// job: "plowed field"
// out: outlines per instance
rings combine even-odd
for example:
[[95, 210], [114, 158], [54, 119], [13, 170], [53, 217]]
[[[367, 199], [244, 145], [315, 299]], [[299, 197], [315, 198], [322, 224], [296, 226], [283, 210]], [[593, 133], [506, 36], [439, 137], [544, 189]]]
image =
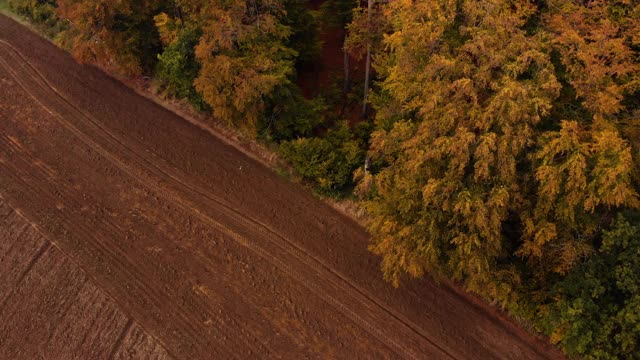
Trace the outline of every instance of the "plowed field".
[[299, 358], [520, 359], [561, 358], [560, 354], [493, 311], [451, 287], [439, 286], [427, 280], [408, 282], [396, 290], [381, 279], [377, 259], [367, 252], [367, 234], [361, 227], [216, 137], [137, 94], [95, 68], [79, 65], [67, 54], [6, 17], [0, 16], [0, 195], [4, 204], [0, 209], [0, 359], [134, 358], [224, 359], [233, 358]]

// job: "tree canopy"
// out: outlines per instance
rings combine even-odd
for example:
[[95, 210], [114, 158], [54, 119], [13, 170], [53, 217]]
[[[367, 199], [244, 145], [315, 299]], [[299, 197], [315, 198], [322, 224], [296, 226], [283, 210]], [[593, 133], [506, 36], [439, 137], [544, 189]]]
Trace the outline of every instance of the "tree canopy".
[[[382, 6], [384, 20], [392, 26], [384, 35], [383, 49], [374, 62], [380, 78], [374, 98], [376, 129], [372, 137], [369, 153], [377, 170], [361, 179], [359, 192], [371, 217], [372, 251], [382, 256], [383, 275], [398, 286], [405, 275], [447, 277], [462, 281], [468, 289], [517, 311], [524, 311], [532, 301], [539, 310], [556, 301], [551, 290], [570, 285], [568, 280], [583, 272], [586, 261], [603, 261], [603, 237], [619, 212], [638, 208], [638, 138], [628, 135], [637, 134], [639, 61], [638, 41], [639, 1], [570, 1], [527, 2], [506, 0], [468, 1], [443, 0], [426, 2], [395, 1]], [[581, 354], [598, 353], [601, 344], [569, 349], [574, 341], [585, 341], [586, 331], [583, 327], [567, 335], [566, 348]], [[634, 338], [632, 327], [627, 327], [619, 337]], [[529, 319], [543, 319], [528, 312]]]
[[[187, 99], [200, 109], [265, 141], [270, 141], [301, 176], [323, 195], [344, 196], [353, 193], [369, 214], [370, 250], [380, 256], [383, 276], [397, 287], [414, 277], [450, 278], [534, 324], [570, 354], [595, 359], [634, 359], [640, 353], [639, 275], [640, 161], [640, 0], [483, 0], [379, 1], [325, 0], [316, 14], [303, 0], [8, 0], [12, 9], [53, 30], [56, 41], [80, 60], [129, 76], [151, 75], [160, 90], [169, 96]], [[345, 74], [315, 98], [305, 98], [295, 76], [322, 66], [302, 66], [321, 61], [320, 23], [326, 31], [347, 31], [340, 50]], [[362, 75], [350, 72], [350, 55], [358, 62], [366, 61], [365, 89], [365, 117], [343, 112], [364, 95], [349, 92]]]

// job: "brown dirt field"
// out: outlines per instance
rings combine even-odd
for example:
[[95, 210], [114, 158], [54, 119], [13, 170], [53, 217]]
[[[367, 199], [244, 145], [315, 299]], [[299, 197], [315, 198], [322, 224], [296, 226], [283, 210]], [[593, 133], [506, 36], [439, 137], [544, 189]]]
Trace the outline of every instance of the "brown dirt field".
[[[19, 358], [34, 358], [17, 352], [37, 340], [64, 353], [67, 340], [52, 327], [42, 326], [33, 331], [33, 317], [49, 316], [56, 326], [68, 315], [80, 324], [95, 324], [95, 340], [82, 342], [83, 358], [95, 358], [119, 328], [126, 336], [120, 338], [116, 358], [145, 358], [166, 352], [174, 357], [187, 359], [234, 358], [306, 358], [519, 359], [562, 358], [561, 354], [508, 321], [490, 307], [470, 301], [463, 293], [427, 280], [408, 281], [396, 290], [381, 279], [377, 259], [366, 251], [367, 233], [357, 224], [214, 136], [137, 94], [95, 68], [79, 65], [67, 54], [6, 17], [0, 16], [0, 195], [50, 239], [61, 255], [35, 258], [45, 242], [23, 243], [25, 255], [37, 261], [19, 258], [10, 266], [0, 265], [1, 274], [12, 280], [0, 285], [2, 292], [12, 292], [12, 304], [0, 307], [0, 340], [0, 349]], [[21, 281], [20, 266], [52, 274], [57, 281]], [[9, 223], [0, 231], [0, 246], [5, 246], [5, 232], [19, 232], [24, 225]], [[85, 289], [88, 278], [95, 290]], [[71, 334], [79, 330], [68, 324]]]
[[96, 286], [80, 268], [45, 238], [24, 218], [11, 209], [0, 198], [0, 288], [0, 359], [139, 359], [145, 356], [149, 359], [171, 359], [163, 347], [120, 309], [115, 302]]

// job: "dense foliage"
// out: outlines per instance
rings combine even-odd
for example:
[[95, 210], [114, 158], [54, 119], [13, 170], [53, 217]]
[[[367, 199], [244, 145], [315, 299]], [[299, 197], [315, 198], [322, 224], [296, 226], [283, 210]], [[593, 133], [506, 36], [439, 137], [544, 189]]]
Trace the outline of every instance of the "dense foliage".
[[[56, 14], [56, 9], [57, 3], [53, 0], [5, 0], [10, 9], [22, 16], [23, 16], [36, 26], [37, 26], [38, 30], [43, 31], [47, 36], [52, 37], [64, 30], [66, 27]], [[0, 0], [0, 5], [3, 3]]]
[[351, 180], [353, 171], [362, 164], [364, 157], [363, 146], [350, 130], [347, 123], [341, 123], [336, 128], [329, 131], [324, 138], [304, 138], [282, 143], [282, 154], [298, 171], [302, 176], [316, 184], [321, 192], [330, 194], [346, 186]]
[[640, 281], [640, 225], [637, 217], [631, 222], [620, 215], [611, 230], [604, 231], [602, 242], [598, 254], [591, 257], [585, 263], [581, 264], [568, 276], [554, 287], [553, 294], [560, 300], [547, 308], [553, 314], [549, 317], [548, 330], [555, 340], [560, 342], [570, 353], [582, 355], [586, 358], [603, 358], [636, 359], [640, 358], [638, 351], [640, 344]]
[[149, 0], [140, 1], [134, 0], [98, 0], [94, 1], [76, 0], [56, 0], [57, 7], [56, 11], [59, 17], [70, 25], [57, 37], [59, 43], [68, 48], [77, 59], [83, 62], [99, 64], [108, 69], [120, 72], [127, 75], [134, 75], [149, 71], [155, 61], [155, 54], [160, 50], [160, 42], [153, 20], [153, 16], [160, 6], [159, 1]]
[[[640, 26], [640, 1], [589, 1], [553, 0], [536, 2], [500, 0], [470, 1], [441, 0], [426, 2], [395, 1], [381, 7], [391, 29], [384, 37], [384, 50], [375, 63], [381, 79], [373, 102], [378, 114], [369, 152], [378, 170], [362, 179], [360, 188], [371, 216], [372, 251], [382, 256], [384, 276], [398, 285], [405, 274], [443, 276], [461, 281], [470, 289], [534, 321], [557, 326], [544, 328], [571, 353], [597, 357], [623, 358], [640, 350], [636, 345], [640, 333], [634, 310], [635, 290], [621, 287], [600, 289], [595, 282], [616, 281], [595, 270], [610, 266], [613, 272], [612, 253], [637, 260], [640, 254], [633, 248], [611, 248], [611, 226], [617, 212], [638, 208], [638, 148], [637, 127], [640, 71], [638, 33]], [[627, 281], [640, 282], [637, 271], [629, 269]], [[590, 283], [575, 283], [587, 273], [596, 278]], [[579, 315], [576, 307], [587, 306]], [[638, 235], [630, 231], [629, 240]]]
[[[407, 278], [427, 275], [457, 279], [468, 288], [533, 323], [570, 354], [595, 359], [634, 359], [640, 352], [640, 228], [638, 224], [640, 145], [640, 0], [485, 0], [381, 1], [325, 0], [318, 12], [309, 11], [304, 0], [6, 0], [13, 10], [38, 24], [79, 59], [128, 76], [150, 75], [166, 95], [186, 99], [201, 109], [264, 140], [277, 144], [283, 157], [323, 194], [342, 196], [356, 185], [355, 192], [370, 215], [371, 251], [381, 256], [384, 277], [398, 286]], [[344, 75], [316, 98], [305, 98], [296, 81], [296, 74], [319, 60], [322, 29], [348, 29], [344, 44]], [[373, 62], [373, 85], [365, 75], [365, 111], [368, 103], [374, 111], [362, 119], [334, 109], [347, 109], [346, 99], [363, 98], [362, 91], [348, 93], [363, 79], [351, 73], [350, 59]]]

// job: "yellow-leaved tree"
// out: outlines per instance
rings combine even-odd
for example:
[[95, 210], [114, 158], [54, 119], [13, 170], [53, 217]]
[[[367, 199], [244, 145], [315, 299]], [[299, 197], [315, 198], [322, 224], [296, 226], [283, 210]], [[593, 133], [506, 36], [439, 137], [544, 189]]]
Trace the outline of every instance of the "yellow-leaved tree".
[[201, 65], [201, 71], [193, 84], [213, 110], [214, 115], [221, 119], [242, 127], [253, 133], [264, 104], [265, 98], [278, 86], [287, 84], [292, 73], [296, 52], [285, 46], [285, 41], [291, 33], [291, 29], [281, 23], [283, 12], [282, 3], [276, 0], [259, 0], [255, 1], [233, 0], [204, 2], [200, 12], [203, 34], [196, 48], [196, 57]]
[[[634, 51], [636, 24], [623, 15], [618, 22], [610, 19], [612, 10], [607, 1], [591, 1], [586, 6], [567, 0], [540, 4], [511, 0], [467, 1], [443, 0], [416, 3], [408, 0], [391, 2], [382, 8], [393, 29], [384, 37], [385, 48], [375, 58], [376, 71], [382, 79], [372, 101], [376, 109], [377, 128], [369, 146], [375, 169], [359, 186], [371, 218], [372, 250], [381, 255], [385, 277], [397, 285], [403, 274], [445, 276], [464, 281], [468, 289], [505, 304], [512, 302], [524, 277], [539, 289], [552, 273], [565, 274], [587, 256], [617, 210], [639, 206], [634, 181], [634, 150], [620, 132], [629, 129], [621, 119], [632, 118], [628, 97], [637, 90], [638, 66]], [[582, 117], [565, 119], [558, 117], [561, 95]], [[638, 7], [630, 3], [623, 11], [632, 11]]]
[[639, 46], [640, 2], [599, 0], [584, 2], [565, 0], [551, 0], [549, 4], [549, 11], [544, 17], [553, 47], [560, 55], [561, 72], [576, 101], [583, 109], [580, 117], [562, 120], [558, 129], [542, 133], [539, 140], [539, 149], [532, 155], [538, 189], [531, 201], [531, 211], [523, 212], [524, 242], [518, 253], [527, 257], [541, 279], [549, 272], [565, 274], [593, 251], [593, 245], [610, 222], [617, 208], [638, 208], [638, 195], [633, 186], [634, 167], [633, 150], [630, 142], [623, 138], [623, 134], [633, 134], [634, 115], [625, 104], [625, 100], [640, 89], [640, 65], [632, 48]]
[[549, 112], [560, 88], [549, 57], [547, 45], [541, 35], [529, 35], [522, 27], [537, 9], [527, 2], [496, 0], [479, 2], [469, 1], [440, 0], [427, 2], [396, 1], [389, 4], [387, 10], [394, 28], [384, 42], [390, 51], [377, 62], [379, 72], [385, 76], [377, 101], [382, 102], [377, 120], [380, 129], [372, 136], [371, 153], [382, 169], [373, 176], [373, 186], [366, 205], [373, 217], [371, 228], [375, 241], [371, 248], [383, 257], [383, 267], [386, 277], [397, 283], [404, 271], [418, 277], [426, 271], [465, 280], [470, 289], [503, 302], [507, 302], [520, 279], [513, 266], [500, 260], [511, 256], [513, 250], [505, 236], [505, 223], [518, 221], [517, 214], [525, 202], [523, 195], [527, 190], [520, 175], [522, 167], [527, 165], [527, 154], [535, 145], [536, 127]]
[[60, 18], [68, 24], [67, 28], [57, 36], [58, 42], [64, 47], [70, 49], [75, 58], [82, 62], [100, 65], [109, 70], [128, 75], [138, 75], [145, 71], [149, 71], [154, 59], [153, 49], [158, 46], [157, 39], [149, 35], [154, 33], [152, 17], [155, 10], [159, 5], [159, 0], [145, 0], [141, 1], [127, 0], [58, 0], [56, 12]]

